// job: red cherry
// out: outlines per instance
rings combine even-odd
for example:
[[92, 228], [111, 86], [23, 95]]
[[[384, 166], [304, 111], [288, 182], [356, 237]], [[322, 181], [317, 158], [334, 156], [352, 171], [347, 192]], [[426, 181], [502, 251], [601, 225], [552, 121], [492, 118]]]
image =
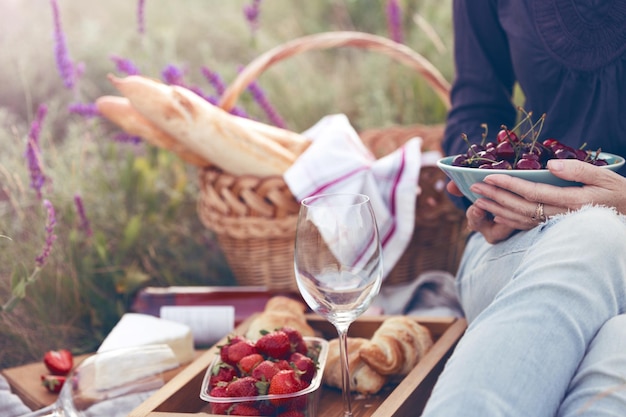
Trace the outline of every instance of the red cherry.
[[515, 164], [515, 168], [517, 169], [524, 170], [536, 170], [541, 169], [541, 165], [538, 160], [532, 159], [522, 158]]
[[513, 131], [506, 129], [501, 129], [498, 133], [496, 138], [499, 143], [505, 142], [507, 141], [516, 143], [520, 141], [517, 135]]

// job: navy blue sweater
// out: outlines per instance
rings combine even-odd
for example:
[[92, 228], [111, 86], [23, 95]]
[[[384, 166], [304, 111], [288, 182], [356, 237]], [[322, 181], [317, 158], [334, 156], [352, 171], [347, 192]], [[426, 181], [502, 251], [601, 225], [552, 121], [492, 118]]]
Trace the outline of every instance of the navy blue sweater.
[[[552, 137], [577, 148], [587, 142], [587, 149], [604, 151], [626, 156], [626, 0], [454, 0], [455, 57], [456, 73], [451, 92], [452, 107], [448, 118], [443, 150], [449, 155], [465, 152], [468, 146], [459, 138], [465, 132], [473, 142], [480, 142], [483, 131], [481, 124], [489, 124], [489, 138], [494, 138], [501, 125], [514, 126], [517, 113], [511, 101], [514, 86], [517, 82], [525, 99], [524, 109], [533, 112], [533, 119], [544, 113], [546, 118], [540, 139]], [[626, 166], [619, 173], [626, 175]]]

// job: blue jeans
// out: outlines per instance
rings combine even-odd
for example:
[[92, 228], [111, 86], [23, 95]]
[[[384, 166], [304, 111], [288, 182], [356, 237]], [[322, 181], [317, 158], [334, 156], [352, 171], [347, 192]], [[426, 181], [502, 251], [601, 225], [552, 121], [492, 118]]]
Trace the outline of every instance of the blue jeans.
[[536, 417], [547, 416], [626, 416], [626, 315], [620, 315], [626, 311], [626, 218], [607, 208], [585, 207], [579, 211], [556, 217], [529, 231], [519, 232], [504, 242], [490, 246], [479, 233], [471, 236], [463, 257], [457, 280], [459, 297], [469, 323], [468, 328], [437, 382], [423, 416], [495, 417], [500, 416]]

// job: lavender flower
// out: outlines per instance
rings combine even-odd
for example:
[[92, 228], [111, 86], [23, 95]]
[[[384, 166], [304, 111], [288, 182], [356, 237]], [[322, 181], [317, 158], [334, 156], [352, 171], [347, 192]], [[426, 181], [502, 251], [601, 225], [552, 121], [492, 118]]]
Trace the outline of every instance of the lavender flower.
[[[226, 87], [218, 73], [212, 71], [207, 67], [202, 67], [201, 70], [202, 74], [213, 87], [215, 91], [218, 96], [222, 96], [226, 89]], [[248, 118], [247, 113], [242, 109], [238, 107], [234, 107], [230, 112], [231, 114], [242, 117]], [[206, 99], [214, 105], [218, 105], [218, 99], [208, 98]]]
[[269, 102], [265, 94], [261, 88], [257, 83], [253, 81], [248, 87], [248, 89], [252, 95], [255, 101], [256, 101], [266, 114], [268, 118], [274, 125], [278, 127], [285, 128], [285, 124], [282, 118], [276, 111], [273, 106]]
[[403, 43], [404, 41], [403, 33], [402, 28], [402, 11], [400, 6], [397, 0], [388, 0], [386, 8], [387, 21], [388, 25], [389, 37], [393, 40], [399, 43]]
[[79, 216], [80, 223], [79, 226], [80, 229], [83, 230], [87, 237], [91, 237], [93, 233], [88, 219], [85, 212], [83, 201], [79, 194], [74, 195], [74, 201], [77, 212]]
[[117, 70], [128, 75], [136, 75], [140, 74], [140, 71], [130, 59], [128, 59], [113, 55], [109, 58], [115, 63]]
[[145, 33], [145, 0], [139, 0], [137, 6], [137, 15], [138, 27], [138, 31], [141, 35]]
[[31, 180], [30, 186], [36, 191], [38, 198], [41, 198], [42, 194], [41, 190], [46, 180], [46, 178], [42, 170], [42, 164], [40, 152], [39, 139], [41, 128], [47, 112], [47, 106], [43, 105], [39, 106], [36, 119], [32, 122], [28, 138], [25, 155], [26, 160], [30, 174]]
[[54, 208], [50, 202], [47, 199], [42, 202], [47, 211], [47, 221], [45, 229], [46, 234], [46, 238], [44, 247], [41, 254], [36, 258], [36, 264], [38, 268], [42, 268], [45, 263], [51, 252], [52, 246], [57, 237], [54, 233], [54, 228], [56, 224], [56, 217]]
[[[190, 86], [186, 84], [184, 80], [184, 76], [185, 72], [179, 68], [175, 66], [170, 64], [162, 72], [162, 76], [165, 82], [169, 84], [174, 85], [180, 86], [188, 89], [204, 99], [210, 103], [214, 105], [218, 105], [218, 99], [212, 96], [208, 95], [203, 92], [201, 88], [194, 86]], [[205, 73], [205, 77], [207, 76]], [[204, 68], [203, 73], [204, 75]]]
[[128, 134], [124, 132], [119, 132], [121, 133], [116, 134], [113, 138], [114, 141], [120, 143], [136, 145], [142, 142], [142, 140], [139, 136], [135, 136]]
[[177, 67], [169, 63], [162, 72], [162, 78], [166, 83], [174, 85], [185, 86], [184, 79], [184, 71]]
[[100, 115], [95, 103], [73, 103], [68, 106], [68, 111], [71, 113], [77, 114], [87, 118], [91, 118], [96, 117]]
[[244, 6], [243, 12], [250, 26], [251, 30], [253, 34], [258, 30], [259, 24], [260, 6], [261, 0], [252, 0], [252, 4]]
[[66, 88], [71, 89], [75, 86], [79, 73], [83, 71], [83, 68], [75, 66], [71, 58], [70, 58], [61, 24], [60, 15], [58, 7], [57, 0], [50, 0], [53, 13], [55, 41], [55, 53], [57, 65], [60, 74]]
[[214, 89], [217, 95], [219, 96], [223, 95], [226, 89], [225, 85], [218, 73], [212, 71], [206, 66], [201, 67], [201, 72]]

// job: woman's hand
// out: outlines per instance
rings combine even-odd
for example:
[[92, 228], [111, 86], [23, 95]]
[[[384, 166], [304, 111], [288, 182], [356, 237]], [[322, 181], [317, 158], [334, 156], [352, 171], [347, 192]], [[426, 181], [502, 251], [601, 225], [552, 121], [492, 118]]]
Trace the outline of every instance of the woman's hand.
[[[503, 224], [499, 224], [494, 221], [494, 217], [487, 211], [476, 206], [475, 204], [467, 208], [466, 215], [468, 222], [468, 227], [470, 230], [478, 232], [482, 234], [488, 242], [493, 244], [506, 239], [515, 231], [515, 229]], [[448, 192], [461, 198], [463, 195], [454, 182], [449, 182], [447, 185]]]
[[581, 187], [559, 187], [527, 181], [507, 175], [497, 174], [487, 176], [483, 183], [472, 184], [472, 191], [485, 197], [477, 200], [475, 206], [494, 215], [494, 223], [520, 230], [528, 230], [539, 224], [536, 218], [538, 203], [543, 203], [543, 213], [548, 217], [578, 209], [587, 204], [603, 205], [616, 208], [620, 213], [626, 213], [626, 179], [615, 172], [576, 160], [550, 160], [547, 168], [556, 176], [566, 180], [574, 181], [585, 184]]

